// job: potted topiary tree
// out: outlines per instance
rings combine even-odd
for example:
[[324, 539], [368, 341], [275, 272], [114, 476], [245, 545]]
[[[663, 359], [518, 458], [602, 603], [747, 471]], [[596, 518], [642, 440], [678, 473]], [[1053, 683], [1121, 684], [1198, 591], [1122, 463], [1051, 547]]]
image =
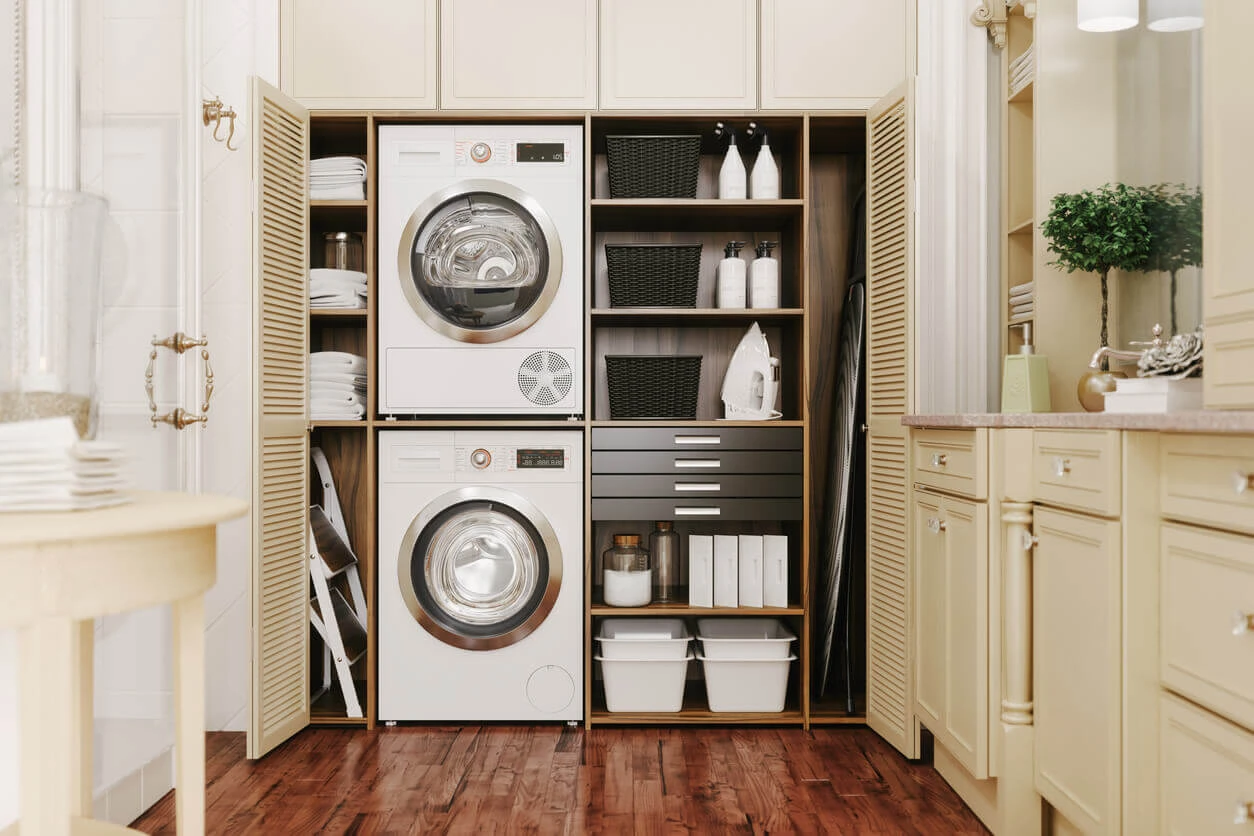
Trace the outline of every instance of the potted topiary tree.
[[1160, 184], [1145, 188], [1152, 241], [1145, 269], [1150, 272], [1167, 272], [1170, 276], [1170, 337], [1178, 333], [1176, 296], [1178, 271], [1187, 267], [1202, 266], [1202, 199], [1200, 189], [1188, 189], [1181, 185]]
[[[1108, 277], [1112, 268], [1132, 273], [1144, 270], [1149, 257], [1152, 241], [1148, 208], [1149, 198], [1145, 190], [1119, 183], [1077, 193], [1062, 193], [1052, 197], [1050, 211], [1041, 228], [1048, 241], [1048, 250], [1057, 257], [1052, 263], [1069, 273], [1079, 271], [1099, 274], [1101, 285], [1101, 319], [1100, 346], [1108, 347]], [[1121, 375], [1109, 373], [1107, 361], [1103, 360], [1101, 372], [1082, 376], [1078, 390], [1080, 402], [1088, 411], [1101, 411], [1104, 401], [1104, 392], [1114, 390], [1114, 378]]]

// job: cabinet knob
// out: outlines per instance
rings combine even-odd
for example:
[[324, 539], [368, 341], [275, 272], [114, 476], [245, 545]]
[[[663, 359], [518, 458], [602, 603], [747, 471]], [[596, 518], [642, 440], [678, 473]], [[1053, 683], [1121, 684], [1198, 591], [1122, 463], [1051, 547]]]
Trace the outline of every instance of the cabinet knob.
[[1254, 474], [1249, 474], [1242, 471], [1235, 471], [1232, 476], [1232, 485], [1235, 493], [1241, 495], [1254, 488]]
[[1238, 801], [1233, 818], [1233, 824], [1244, 824], [1249, 823], [1254, 815], [1254, 802], [1244, 801]]
[[1239, 636], [1246, 633], [1254, 632], [1254, 615], [1244, 612], [1238, 611], [1234, 613], [1232, 623], [1232, 635]]
[[1025, 551], [1031, 551], [1039, 542], [1038, 538], [1029, 531], [1025, 530], [1021, 532], [1021, 548]]
[[1053, 467], [1054, 475], [1058, 477], [1063, 477], [1071, 472], [1069, 459], [1057, 456], [1053, 458]]
[[933, 533], [940, 533], [945, 531], [947, 527], [945, 521], [937, 518], [929, 518], [927, 524], [929, 531]]
[[933, 466], [940, 467], [945, 467], [947, 464], [947, 455], [945, 454], [937, 453], [932, 455], [931, 460]]

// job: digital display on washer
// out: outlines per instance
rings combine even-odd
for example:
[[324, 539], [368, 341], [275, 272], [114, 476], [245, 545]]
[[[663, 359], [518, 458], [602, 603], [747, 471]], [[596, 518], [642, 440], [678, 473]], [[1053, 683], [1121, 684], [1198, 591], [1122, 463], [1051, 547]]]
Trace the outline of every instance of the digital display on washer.
[[516, 158], [519, 163], [548, 162], [562, 162], [564, 158], [564, 143], [518, 143], [516, 147]]
[[562, 447], [554, 449], [517, 449], [517, 469], [562, 469], [565, 465], [565, 451]]

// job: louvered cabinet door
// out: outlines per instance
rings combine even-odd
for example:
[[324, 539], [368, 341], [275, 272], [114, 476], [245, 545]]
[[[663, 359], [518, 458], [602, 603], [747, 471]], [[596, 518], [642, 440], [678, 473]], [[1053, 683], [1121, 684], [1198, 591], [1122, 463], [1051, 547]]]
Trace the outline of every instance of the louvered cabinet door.
[[307, 367], [307, 275], [308, 255], [307, 195], [308, 115], [304, 108], [257, 78], [253, 80], [253, 187], [255, 191], [253, 313], [254, 400], [253, 455], [254, 502], [252, 544], [252, 686], [247, 752], [249, 758], [260, 757], [309, 724], [307, 511], [308, 505]]
[[912, 118], [907, 87], [903, 85], [868, 112], [868, 247], [867, 416], [868, 597], [867, 724], [908, 757], [918, 755], [919, 725], [914, 716], [912, 587], [907, 557], [909, 534], [908, 436], [900, 420], [913, 407], [912, 244], [911, 168]]

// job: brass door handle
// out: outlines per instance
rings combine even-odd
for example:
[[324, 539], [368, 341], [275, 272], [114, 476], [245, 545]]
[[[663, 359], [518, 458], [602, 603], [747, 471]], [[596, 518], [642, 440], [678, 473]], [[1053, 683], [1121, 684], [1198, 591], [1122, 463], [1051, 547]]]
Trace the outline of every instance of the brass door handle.
[[[170, 424], [179, 431], [194, 423], [207, 423], [211, 400], [214, 390], [214, 374], [210, 361], [207, 336], [197, 339], [189, 338], [180, 331], [161, 341], [154, 336], [151, 342], [152, 347], [145, 373], [145, 386], [150, 412], [150, 422], [154, 428], [160, 423]], [[199, 414], [188, 412], [180, 406], [164, 414], [158, 414], [158, 409], [155, 399], [153, 381], [158, 348], [168, 348], [179, 354], [185, 353], [187, 348], [201, 346], [201, 356], [205, 370], [205, 386]]]

